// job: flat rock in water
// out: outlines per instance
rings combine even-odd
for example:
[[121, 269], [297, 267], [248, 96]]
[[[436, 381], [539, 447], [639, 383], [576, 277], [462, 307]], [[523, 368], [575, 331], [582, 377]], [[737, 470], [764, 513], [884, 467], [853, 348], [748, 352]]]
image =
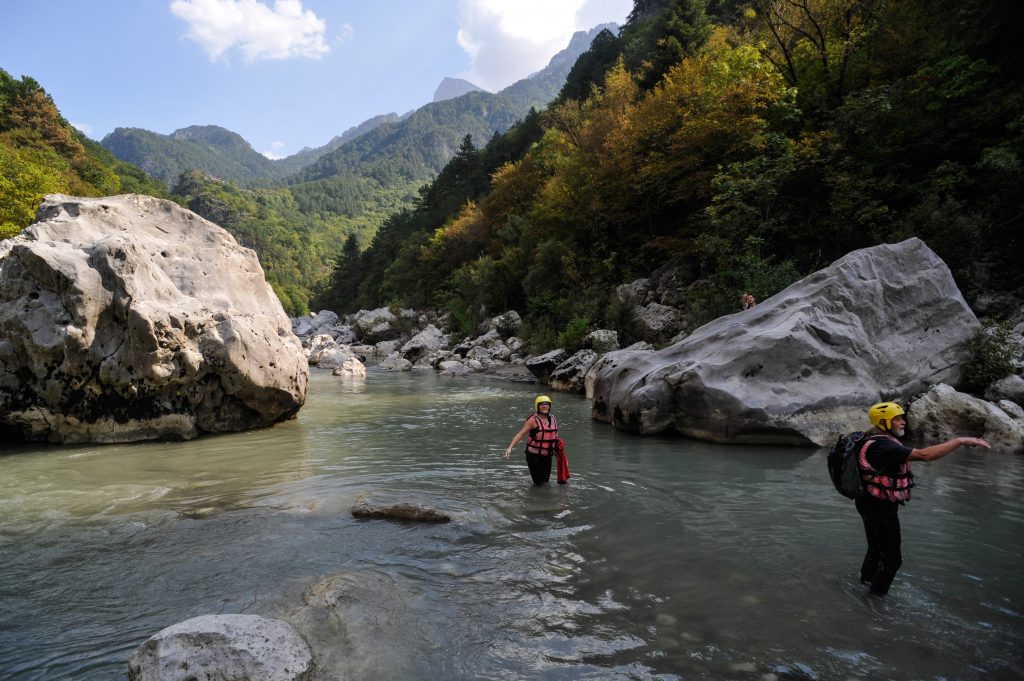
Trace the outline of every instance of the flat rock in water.
[[353, 516], [361, 518], [382, 518], [407, 521], [428, 522], [448, 522], [452, 519], [450, 515], [419, 503], [382, 498], [367, 494], [358, 496], [351, 510]]

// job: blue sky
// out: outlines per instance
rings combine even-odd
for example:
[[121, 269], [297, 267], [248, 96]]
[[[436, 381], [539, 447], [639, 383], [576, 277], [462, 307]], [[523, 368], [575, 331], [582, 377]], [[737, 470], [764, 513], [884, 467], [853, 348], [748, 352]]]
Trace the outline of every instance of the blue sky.
[[164, 134], [189, 125], [216, 124], [240, 133], [258, 151], [278, 157], [323, 144], [350, 127], [378, 114], [408, 112], [430, 101], [438, 84], [445, 76], [465, 78], [493, 92], [543, 67], [554, 53], [566, 46], [573, 32], [609, 21], [623, 23], [633, 0], [1, 0], [0, 5], [0, 66], [15, 77], [30, 76], [40, 82], [69, 121], [97, 141], [116, 127], [140, 127]]

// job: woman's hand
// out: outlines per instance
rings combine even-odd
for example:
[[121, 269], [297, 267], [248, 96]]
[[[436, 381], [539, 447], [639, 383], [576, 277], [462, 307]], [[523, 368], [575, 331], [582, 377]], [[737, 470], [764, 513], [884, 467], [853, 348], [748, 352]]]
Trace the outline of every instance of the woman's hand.
[[504, 451], [503, 456], [503, 458], [507, 460], [510, 458], [512, 451], [512, 445], [511, 445]]

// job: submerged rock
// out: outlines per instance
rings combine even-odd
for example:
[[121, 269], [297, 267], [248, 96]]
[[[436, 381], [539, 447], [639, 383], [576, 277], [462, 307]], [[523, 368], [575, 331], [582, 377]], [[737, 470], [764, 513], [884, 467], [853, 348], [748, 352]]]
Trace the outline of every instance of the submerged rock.
[[309, 369], [300, 344], [253, 251], [239, 246], [227, 231], [171, 202], [138, 195], [92, 198], [51, 195], [40, 206], [39, 221], [15, 238], [0, 242], [0, 431], [28, 440], [58, 442], [121, 442], [161, 438], [191, 438], [201, 434], [268, 426], [294, 415], [305, 401]]
[[312, 653], [300, 634], [287, 622], [250, 615], [204, 615], [165, 628], [140, 645], [129, 660], [129, 680], [134, 681], [195, 681], [199, 680], [300, 681], [308, 678], [312, 663]]
[[838, 433], [864, 427], [866, 407], [883, 399], [906, 399], [933, 384], [958, 381], [966, 344], [981, 327], [962, 297], [946, 265], [919, 238], [892, 245], [882, 245], [853, 252], [828, 267], [797, 282], [752, 309], [718, 318], [665, 350], [646, 353], [611, 353], [629, 361], [605, 361], [592, 379], [593, 417], [638, 434], [671, 430], [700, 439], [720, 442], [753, 443], [828, 444]]
[[358, 496], [351, 510], [353, 516], [363, 518], [384, 518], [398, 520], [426, 522], [448, 522], [452, 519], [449, 514], [421, 504], [407, 501], [397, 501], [393, 499], [384, 499], [366, 494]]

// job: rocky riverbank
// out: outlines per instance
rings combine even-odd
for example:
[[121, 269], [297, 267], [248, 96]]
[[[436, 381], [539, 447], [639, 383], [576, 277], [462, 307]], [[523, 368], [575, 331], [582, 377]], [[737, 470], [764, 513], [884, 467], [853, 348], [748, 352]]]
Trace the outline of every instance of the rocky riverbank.
[[[375, 361], [390, 371], [431, 370], [454, 376], [476, 374], [510, 380], [535, 381], [554, 390], [583, 393], [593, 400], [593, 417], [635, 434], [674, 432], [709, 441], [760, 444], [828, 445], [838, 433], [863, 428], [865, 406], [886, 399], [908, 404], [918, 424], [912, 437], [922, 442], [962, 434], [985, 434], [999, 450], [1024, 452], [1024, 381], [1018, 373], [1005, 376], [977, 397], [957, 391], [968, 356], [968, 345], [982, 327], [944, 264], [919, 238], [854, 252], [755, 306], [718, 319], [688, 334], [683, 331], [685, 311], [667, 304], [683, 300], [669, 270], [622, 287], [635, 302], [633, 327], [666, 345], [658, 350], [647, 341], [620, 348], [615, 330], [592, 331], [575, 354], [558, 348], [538, 354], [526, 353], [519, 314], [512, 310], [484, 322], [471, 337], [448, 334], [445, 316], [409, 310], [364, 310], [343, 319], [328, 311], [292, 322], [312, 365], [333, 369], [337, 375], [365, 375], [364, 361]], [[1009, 316], [1016, 325], [1010, 340], [1019, 344], [1024, 330], [1024, 306]]]

